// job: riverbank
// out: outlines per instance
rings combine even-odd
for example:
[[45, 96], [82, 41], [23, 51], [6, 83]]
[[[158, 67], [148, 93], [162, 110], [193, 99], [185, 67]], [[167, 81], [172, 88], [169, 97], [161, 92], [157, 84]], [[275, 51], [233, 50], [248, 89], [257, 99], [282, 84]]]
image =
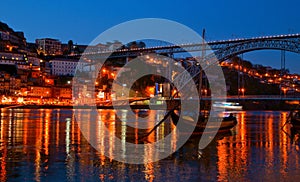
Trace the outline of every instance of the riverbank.
[[[248, 100], [240, 100], [239, 102], [242, 107], [243, 105], [243, 110], [285, 110], [289, 111], [297, 107], [298, 104], [292, 104], [285, 101], [275, 100], [262, 100], [258, 101]], [[93, 108], [92, 106], [84, 105], [80, 106], [64, 105], [16, 105], [10, 104], [12, 105], [0, 105], [0, 108], [4, 108], [11, 109], [15, 108], [30, 109], [74, 109], [72, 108], [79, 109], [88, 109]], [[150, 108], [154, 110], [166, 110], [165, 106], [161, 105], [130, 105], [131, 110], [132, 109], [150, 109]], [[122, 105], [118, 106], [97, 106], [97, 109], [126, 109], [129, 107], [126, 105]], [[207, 101], [203, 101], [205, 102], [201, 102], [202, 109], [205, 109], [210, 108], [210, 103]], [[173, 104], [169, 105], [169, 109], [173, 106], [171, 105]]]
[[[0, 108], [13, 109], [13, 108], [17, 109], [74, 109], [88, 109], [95, 108], [92, 106], [84, 105], [80, 106], [64, 105], [0, 105]], [[124, 105], [120, 106], [97, 106], [97, 109], [125, 109], [129, 107], [125, 105]], [[133, 109], [150, 109], [149, 105], [130, 105], [130, 108]], [[155, 110], [163, 109], [163, 107], [161, 106], [154, 106], [150, 108], [153, 109], [157, 109]]]

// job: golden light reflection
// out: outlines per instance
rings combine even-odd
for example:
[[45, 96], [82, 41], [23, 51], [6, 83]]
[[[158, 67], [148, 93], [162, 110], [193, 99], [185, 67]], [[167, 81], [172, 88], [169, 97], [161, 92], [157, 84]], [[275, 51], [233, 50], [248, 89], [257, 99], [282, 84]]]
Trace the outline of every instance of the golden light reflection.
[[[42, 135], [42, 131], [43, 125], [42, 120], [38, 120], [36, 124], [35, 139], [36, 137], [35, 144], [35, 170], [34, 175], [35, 173], [35, 179], [36, 181], [40, 181], [41, 164], [41, 157], [42, 141], [43, 136]], [[39, 113], [42, 114], [42, 113], [43, 112]], [[39, 117], [42, 118], [44, 117]]]
[[[112, 160], [114, 158], [115, 142], [115, 114], [114, 112], [110, 112], [110, 117], [111, 115], [109, 122], [106, 124], [108, 124], [109, 136], [109, 156]], [[126, 135], [126, 124], [124, 127], [123, 125], [122, 123], [122, 138], [124, 133], [124, 138]], [[123, 148], [123, 143], [122, 144], [122, 151], [125, 152], [126, 152], [126, 148]], [[122, 117], [126, 117], [126, 113], [122, 113], [125, 115]], [[123, 140], [121, 141], [123, 142]]]
[[171, 142], [171, 150], [174, 151], [176, 150], [177, 146], [177, 139], [178, 141], [177, 136], [177, 131], [176, 127], [172, 122], [170, 129], [172, 131], [171, 140], [172, 144]]
[[48, 155], [49, 155], [49, 142], [50, 138], [49, 140], [50, 133], [49, 129], [50, 125], [50, 112], [51, 112], [50, 110], [46, 110], [45, 117], [44, 115], [45, 119], [44, 130], [44, 135], [43, 133], [45, 140], [44, 139], [44, 144], [45, 154]]
[[70, 152], [70, 143], [71, 143], [70, 139], [71, 139], [70, 135], [71, 131], [70, 133], [71, 129], [70, 131], [71, 125], [70, 127], [71, 123], [70, 118], [67, 118], [66, 121], [66, 135], [65, 139], [66, 147], [66, 154], [69, 154]]
[[[247, 166], [251, 165], [251, 163], [258, 163], [258, 167], [264, 166], [264, 174], [266, 177], [273, 176], [274, 170], [273, 171], [275, 165], [279, 165], [280, 174], [283, 178], [286, 177], [287, 171], [291, 162], [298, 166], [299, 164], [299, 154], [295, 157], [291, 158], [289, 152], [292, 148], [288, 133], [282, 131], [289, 131], [290, 126], [286, 123], [288, 112], [282, 112], [279, 114], [275, 112], [267, 112], [260, 114], [254, 113], [240, 112], [238, 115], [238, 122], [237, 129], [238, 133], [233, 137], [226, 137], [219, 141], [217, 147], [217, 153], [218, 159], [217, 166], [219, 174], [218, 179], [220, 181], [225, 181], [229, 179], [242, 179], [243, 176], [247, 176]], [[251, 149], [255, 149], [255, 153], [251, 155]], [[234, 171], [234, 174], [231, 172]]]
[[6, 164], [7, 166], [6, 160], [7, 156], [7, 152], [8, 152], [6, 147], [5, 147], [7, 144], [6, 139], [6, 135], [5, 131], [7, 131], [7, 129], [3, 118], [2, 109], [0, 109], [1, 114], [0, 118], [1, 132], [0, 141], [1, 143], [0, 150], [2, 154], [2, 156], [0, 158], [1, 164], [1, 168], [0, 172], [1, 172], [0, 180], [3, 181], [7, 181], [6, 174], [7, 176]]
[[273, 127], [273, 119], [274, 115], [271, 113], [269, 114], [267, 114], [264, 122], [265, 124], [266, 130], [264, 130], [264, 135], [262, 135], [262, 136], [266, 135], [267, 138], [264, 143], [265, 143], [264, 145], [266, 149], [267, 154], [266, 158], [266, 162], [269, 164], [272, 164], [274, 157], [274, 147], [273, 149], [274, 142], [276, 142], [274, 137], [275, 133]]
[[57, 112], [56, 117], [57, 118], [55, 122], [56, 124], [56, 128], [55, 126], [56, 130], [55, 133], [56, 133], [55, 137], [56, 135], [56, 141], [55, 139], [56, 143], [56, 147], [60, 146], [59, 145], [59, 141], [60, 131], [60, 123], [58, 119], [59, 117], [60, 119], [60, 112]]
[[126, 156], [126, 128], [127, 130], [126, 117], [127, 113], [126, 112], [122, 112], [121, 123], [121, 144], [122, 158], [125, 158]]
[[[287, 146], [291, 145], [290, 144], [288, 141], [288, 135], [287, 135], [283, 132], [281, 133], [280, 134], [280, 142], [281, 154], [280, 154], [282, 161], [282, 166], [280, 171], [282, 171], [279, 173], [283, 174], [285, 173], [285, 169], [287, 169], [288, 161], [288, 151]], [[288, 113], [287, 112], [283, 112], [281, 115], [281, 122], [279, 122], [278, 127], [281, 128], [283, 124], [287, 122], [287, 117]], [[287, 131], [288, 127], [287, 125], [284, 125], [282, 129], [285, 131]], [[294, 159], [297, 160], [297, 159], [298, 158]]]
[[97, 137], [97, 145], [98, 143], [97, 147], [100, 151], [99, 150], [100, 165], [103, 166], [105, 165], [105, 156], [102, 154], [105, 152], [105, 148], [103, 144], [104, 142], [105, 129], [104, 131], [102, 127], [105, 125], [102, 122], [101, 116], [100, 113], [99, 113], [97, 125], [98, 136]]
[[[154, 167], [153, 163], [147, 163], [147, 162], [146, 160], [144, 165], [145, 169], [144, 172], [145, 176], [145, 180], [151, 182], [153, 181], [155, 177], [154, 172]], [[152, 158], [153, 158], [153, 153], [152, 149], [148, 150], [147, 151], [145, 147], [145, 159]]]
[[[155, 121], [157, 121], [157, 117], [159, 117], [158, 114], [157, 114], [151, 113], [153, 114], [149, 114], [148, 121], [149, 121], [148, 123], [148, 127], [147, 125], [148, 131], [146, 132], [150, 132], [150, 131], [155, 125]], [[152, 132], [151, 134], [147, 136], [147, 141], [151, 143], [154, 142], [155, 142], [155, 137], [156, 133], [159, 134], [159, 129], [164, 126], [160, 126], [162, 127], [158, 127], [156, 130], [156, 132]]]
[[[249, 149], [248, 149], [250, 145], [247, 141], [248, 132], [247, 127], [247, 123], [245, 118], [246, 114], [245, 112], [241, 112], [238, 116], [238, 125], [236, 126], [238, 134], [233, 137], [225, 137], [221, 140], [218, 141], [217, 151], [217, 155], [219, 159], [217, 163], [219, 173], [218, 180], [221, 181], [226, 181], [231, 178], [227, 176], [229, 175], [227, 174], [231, 174], [231, 169], [236, 169], [235, 174], [235, 175], [240, 176], [242, 176], [244, 171], [244, 166], [246, 166], [250, 156], [249, 155]], [[239, 142], [234, 142], [237, 141]]]
[[[131, 175], [138, 172], [142, 174], [142, 180], [149, 181], [160, 180], [159, 176], [165, 176], [166, 170], [159, 170], [164, 167], [168, 167], [170, 174], [172, 169], [185, 176], [193, 167], [197, 168], [197, 158], [191, 161], [175, 156], [156, 163], [148, 163], [148, 159], [155, 158], [153, 149], [145, 148], [143, 153], [145, 164], [139, 169], [126, 164], [116, 162], [101, 154], [105, 150], [109, 150], [109, 156], [114, 158], [115, 152], [123, 152], [123, 156], [127, 157], [129, 151], [126, 151], [126, 141], [120, 146], [115, 146], [115, 141], [111, 136], [118, 135], [123, 142], [130, 136], [135, 138], [139, 135], [138, 131], [127, 126], [127, 122], [132, 120], [137, 129], [140, 120], [133, 118], [129, 118], [125, 111], [121, 117], [127, 118], [122, 122], [117, 122], [116, 111], [112, 110], [101, 110], [96, 120], [91, 120], [91, 115], [84, 111], [80, 111], [80, 118], [89, 121], [85, 126], [90, 132], [90, 137], [96, 137], [99, 151], [94, 150], [82, 134], [72, 112], [63, 110], [31, 110], [21, 109], [17, 110], [1, 109], [0, 118], [0, 148], [1, 152], [0, 159], [0, 181], [8, 181], [7, 176], [12, 174], [16, 167], [21, 171], [19, 175], [32, 174], [32, 180], [41, 181], [47, 175], [53, 172], [53, 166], [62, 164], [69, 180], [75, 180], [76, 173], [80, 172], [79, 178], [83, 180], [89, 175], [93, 174], [103, 180], [114, 179], [119, 175]], [[236, 114], [238, 119], [238, 124], [235, 129], [236, 133], [232, 136], [226, 135], [218, 140], [209, 148], [210, 152], [208, 168], [211, 174], [218, 174], [217, 181], [233, 180], [242, 181], [245, 176], [253, 175], [248, 172], [258, 167], [263, 168], [264, 174], [271, 176], [276, 168], [282, 179], [289, 178], [289, 169], [298, 169], [300, 164], [299, 153], [299, 145], [292, 143], [289, 137], [290, 125], [285, 124], [289, 112], [247, 112], [243, 111]], [[156, 141], [162, 138], [172, 130], [176, 133], [175, 126], [166, 122], [148, 137], [148, 141]], [[151, 111], [147, 123], [150, 129], [154, 127], [156, 122], [161, 119], [162, 113], [155, 111]], [[177, 140], [176, 135], [171, 135], [172, 141], [170, 146], [175, 149]], [[177, 170], [184, 165], [189, 166], [184, 170]], [[111, 170], [119, 171], [111, 175]], [[97, 122], [93, 129], [92, 122]], [[107, 132], [101, 127], [107, 127]]]

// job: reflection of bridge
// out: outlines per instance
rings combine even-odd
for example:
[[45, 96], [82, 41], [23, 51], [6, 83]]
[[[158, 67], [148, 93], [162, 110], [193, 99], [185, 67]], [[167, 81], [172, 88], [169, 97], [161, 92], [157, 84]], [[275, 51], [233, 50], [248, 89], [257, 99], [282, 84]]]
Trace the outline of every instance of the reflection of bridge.
[[208, 42], [204, 45], [201, 43], [190, 43], [177, 45], [161, 46], [145, 48], [125, 49], [118, 50], [112, 51], [99, 52], [95, 52], [87, 50], [85, 54], [86, 56], [97, 55], [97, 57], [104, 57], [110, 56], [110, 58], [130, 57], [134, 57], [147, 54], [148, 53], [168, 54], [170, 55], [176, 53], [191, 52], [212, 49], [210, 50], [214, 50], [214, 53], [219, 61], [222, 61], [231, 57], [244, 53], [256, 50], [269, 49], [284, 50], [296, 53], [300, 53], [300, 34], [291, 34], [287, 35], [269, 36], [250, 38], [240, 39], [236, 39], [220, 41], [216, 41]]

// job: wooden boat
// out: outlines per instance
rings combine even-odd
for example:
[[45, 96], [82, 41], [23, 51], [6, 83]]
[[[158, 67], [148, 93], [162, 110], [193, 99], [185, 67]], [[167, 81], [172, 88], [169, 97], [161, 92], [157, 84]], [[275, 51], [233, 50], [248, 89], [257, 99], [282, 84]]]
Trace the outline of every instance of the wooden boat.
[[[196, 124], [192, 122], [196, 122], [190, 117], [184, 117], [186, 116], [181, 117], [181, 121], [179, 122], [183, 122], [185, 126], [195, 126], [194, 130], [192, 134], [195, 135], [203, 134], [204, 130], [209, 133], [217, 132], [218, 133], [224, 133], [228, 132], [233, 128], [235, 127], [237, 123], [237, 119], [232, 114], [228, 117], [224, 117], [221, 122], [221, 125], [220, 122], [208, 122], [204, 117], [200, 116]], [[173, 111], [171, 111], [171, 118], [174, 125], [177, 125], [179, 120], [179, 118], [180, 116]], [[180, 128], [179, 131], [181, 133], [186, 133], [185, 128]]]

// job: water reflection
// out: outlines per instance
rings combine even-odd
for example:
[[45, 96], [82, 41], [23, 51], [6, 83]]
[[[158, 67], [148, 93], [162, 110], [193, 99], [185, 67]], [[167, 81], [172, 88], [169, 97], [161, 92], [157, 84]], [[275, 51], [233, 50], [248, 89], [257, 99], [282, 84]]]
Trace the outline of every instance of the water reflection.
[[[96, 122], [95, 128], [90, 128], [89, 123], [81, 126], [92, 133], [86, 137], [95, 137], [99, 145], [100, 152], [95, 150], [81, 133], [72, 110], [54, 110], [42, 109], [38, 110], [24, 109], [1, 109], [0, 118], [0, 180], [33, 180], [37, 181], [52, 180], [84, 181], [89, 180], [105, 181], [109, 180], [116, 181], [197, 181], [201, 180], [218, 181], [266, 180], [290, 180], [299, 178], [300, 161], [299, 156], [299, 133], [295, 132], [291, 139], [290, 125], [284, 125], [288, 116], [288, 112], [237, 112], [238, 124], [233, 132], [217, 136], [213, 142], [198, 155], [197, 147], [197, 141], [191, 141], [167, 158], [156, 163], [147, 163], [147, 159], [152, 158], [155, 152], [151, 150], [144, 150], [145, 165], [129, 165], [114, 160], [114, 151], [118, 151], [125, 157], [129, 155], [130, 151], [126, 151], [126, 141], [133, 138], [130, 142], [136, 143], [141, 131], [136, 129], [140, 123], [138, 113], [132, 118], [128, 117], [125, 110], [100, 110], [96, 120], [91, 120], [92, 116], [86, 112], [81, 112], [80, 119], [88, 121]], [[161, 139], [175, 127], [167, 121], [163, 126], [158, 128], [155, 132], [148, 136], [148, 141], [152, 142]], [[150, 129], [164, 116], [162, 111], [143, 111], [143, 115], [148, 116], [149, 120], [148, 125]], [[172, 144], [164, 147], [176, 148], [176, 138], [175, 134], [172, 138]], [[109, 150], [109, 158], [101, 154], [107, 146]], [[122, 141], [121, 146], [116, 146], [114, 135]], [[108, 132], [102, 129], [103, 125], [108, 128]], [[128, 122], [132, 122], [129, 126], [136, 126], [136, 128], [128, 127]], [[120, 116], [125, 120], [117, 120]]]
[[284, 125], [286, 121], [288, 113], [286, 112], [242, 112], [238, 114], [239, 120], [239, 124], [235, 130], [239, 133], [233, 137], [224, 138], [223, 140], [218, 141], [217, 152], [219, 159], [217, 163], [218, 169], [218, 180], [244, 180], [249, 179], [254, 180], [254, 179], [274, 181], [292, 179], [293, 175], [299, 176], [298, 175], [295, 169], [299, 169], [299, 155], [295, 149], [296, 147], [291, 143], [291, 139], [288, 133], [283, 132], [282, 130], [289, 131], [289, 125]]

